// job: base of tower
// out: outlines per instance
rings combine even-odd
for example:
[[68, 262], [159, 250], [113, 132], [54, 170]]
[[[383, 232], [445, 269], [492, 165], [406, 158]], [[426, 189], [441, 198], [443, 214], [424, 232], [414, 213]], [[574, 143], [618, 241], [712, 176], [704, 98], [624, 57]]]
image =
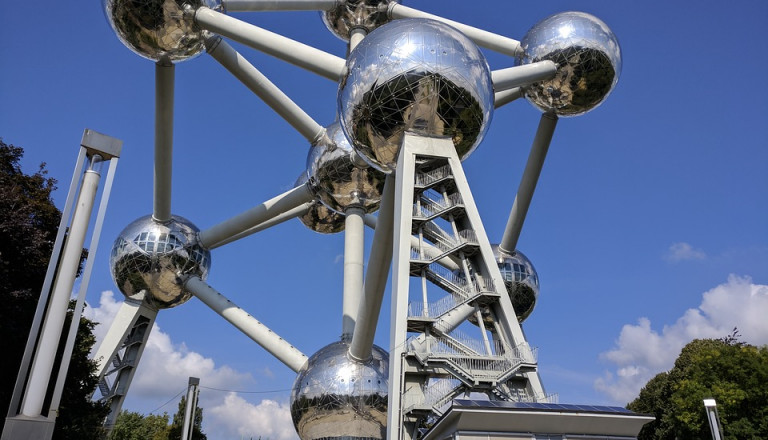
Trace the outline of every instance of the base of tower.
[[425, 440], [442, 440], [446, 439], [461, 440], [526, 440], [548, 438], [585, 440], [606, 438], [628, 440], [636, 438], [643, 425], [655, 419], [652, 415], [635, 413], [621, 407], [562, 404], [493, 401], [467, 400], [455, 399], [450, 407], [420, 439]]

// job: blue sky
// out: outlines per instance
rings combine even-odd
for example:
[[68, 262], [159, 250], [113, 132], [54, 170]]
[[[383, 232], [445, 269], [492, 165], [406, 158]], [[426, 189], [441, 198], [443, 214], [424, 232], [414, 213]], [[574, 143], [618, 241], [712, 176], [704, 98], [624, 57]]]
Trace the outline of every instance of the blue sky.
[[[616, 89], [601, 107], [584, 116], [560, 120], [518, 246], [535, 264], [541, 281], [540, 302], [524, 327], [529, 342], [539, 348], [540, 371], [546, 388], [564, 403], [624, 404], [652, 374], [670, 367], [682, 344], [696, 337], [721, 337], [737, 325], [747, 342], [768, 344], [768, 231], [768, 93], [761, 80], [768, 68], [761, 33], [768, 24], [768, 4], [760, 1], [714, 2], [613, 1], [473, 2], [414, 0], [405, 4], [519, 40], [538, 20], [558, 11], [579, 10], [597, 15], [613, 29], [623, 49], [623, 71]], [[62, 207], [83, 129], [90, 128], [125, 141], [88, 296], [92, 316], [107, 322], [122, 297], [109, 276], [108, 252], [116, 236], [130, 221], [151, 212], [154, 91], [154, 65], [121, 45], [105, 20], [98, 1], [52, 7], [33, 2], [0, 3], [0, 135], [5, 142], [25, 147], [24, 169], [32, 173], [42, 161], [61, 186], [54, 199]], [[208, 55], [177, 64], [172, 211], [205, 229], [289, 189], [304, 167], [309, 144]], [[185, 388], [188, 375], [199, 375], [204, 387], [259, 392], [239, 395], [203, 388], [206, 428], [211, 440], [254, 435], [286, 440], [295, 435], [285, 414], [293, 373], [195, 299], [182, 306], [160, 312], [154, 337], [124, 408], [142, 412], [152, 411]], [[294, 220], [213, 251], [209, 283], [310, 356], [340, 335], [343, 235], [318, 235]], [[485, 140], [464, 165], [491, 242], [500, 241], [540, 114], [522, 99], [497, 110]], [[234, 43], [241, 53], [324, 126], [335, 118], [337, 84]], [[343, 57], [346, 45], [326, 30], [317, 12], [232, 14], [240, 18]], [[376, 343], [387, 348], [388, 305], [386, 301]], [[512, 58], [487, 53], [491, 69], [513, 66]], [[175, 400], [159, 411], [175, 412]]]

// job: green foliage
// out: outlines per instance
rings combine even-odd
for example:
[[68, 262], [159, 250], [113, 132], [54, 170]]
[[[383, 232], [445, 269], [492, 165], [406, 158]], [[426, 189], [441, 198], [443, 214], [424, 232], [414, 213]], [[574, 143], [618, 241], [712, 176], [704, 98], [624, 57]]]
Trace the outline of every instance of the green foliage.
[[[186, 398], [182, 397], [177, 411], [174, 415], [171, 423], [169, 424], [170, 419], [168, 414], [144, 416], [138, 413], [123, 410], [118, 417], [115, 426], [108, 436], [108, 440], [180, 440], [182, 435], [186, 405]], [[191, 440], [207, 440], [207, 435], [203, 433], [201, 425], [203, 417], [202, 408], [198, 407], [195, 413], [193, 429]]]
[[[4, 353], [5, 358], [0, 363], [0, 411], [7, 411], [19, 367], [53, 246], [61, 213], [52, 202], [51, 193], [55, 188], [55, 179], [47, 178], [43, 163], [35, 174], [27, 175], [22, 172], [19, 162], [23, 154], [22, 148], [6, 144], [0, 138], [0, 294], [4, 300], [0, 304], [0, 333], [3, 337]], [[2, 417], [3, 425], [6, 418]]]
[[167, 440], [169, 432], [169, 417], [167, 413], [160, 415], [151, 415], [144, 416], [136, 412], [122, 411], [118, 417], [114, 426], [107, 440]]
[[707, 339], [695, 340], [684, 347], [673, 368], [652, 378], [641, 391], [639, 397], [626, 407], [632, 411], [655, 414], [657, 420], [646, 425], [638, 435], [638, 440], [657, 439], [701, 439], [712, 438], [703, 404], [705, 398], [714, 398], [717, 402], [725, 439], [768, 439], [768, 356], [768, 346], [757, 347], [737, 341], [739, 333], [735, 332], [722, 339]]

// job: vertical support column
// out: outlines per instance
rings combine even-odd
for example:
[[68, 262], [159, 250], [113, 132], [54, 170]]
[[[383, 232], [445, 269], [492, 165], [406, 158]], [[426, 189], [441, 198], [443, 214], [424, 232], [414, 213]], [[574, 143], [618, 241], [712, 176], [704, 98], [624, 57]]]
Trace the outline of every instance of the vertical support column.
[[191, 440], [194, 428], [194, 420], [197, 407], [197, 403], [199, 392], [198, 387], [200, 379], [195, 377], [189, 377], [188, 388], [186, 399], [185, 414], [181, 440]]
[[386, 178], [381, 200], [378, 219], [369, 257], [368, 269], [365, 276], [363, 297], [359, 307], [355, 328], [349, 350], [349, 354], [354, 360], [365, 361], [369, 359], [372, 353], [372, 347], [390, 267], [392, 260], [392, 238], [393, 208], [395, 184], [393, 176], [389, 174]]
[[[28, 386], [22, 405], [21, 413], [26, 416], [33, 417], [41, 415], [57, 349], [61, 335], [70, 296], [76, 278], [89, 221], [101, 175], [90, 167], [84, 174], [75, 210], [69, 232], [61, 258], [46, 317], [41, 330], [40, 339], [29, 377]], [[90, 157], [91, 165], [93, 165], [94, 157]]]
[[342, 334], [341, 339], [347, 341], [352, 338], [363, 292], [364, 240], [364, 224], [363, 219], [364, 211], [360, 208], [348, 208], [345, 213], [345, 238], [343, 284], [343, 302], [342, 307], [343, 311]]
[[367, 35], [367, 31], [363, 28], [355, 28], [350, 31], [349, 49], [350, 53]]
[[[2, 440], [34, 438], [43, 440], [51, 438], [67, 368], [72, 349], [95, 252], [110, 190], [111, 183], [123, 142], [108, 136], [86, 129], [81, 142], [78, 160], [46, 276], [22, 361], [2, 434]], [[54, 374], [53, 365], [60, 345], [70, 297], [76, 280], [82, 253], [101, 176], [101, 166], [104, 160], [112, 160], [107, 177], [107, 184], [101, 196], [101, 203], [91, 242], [92, 251], [82, 278], [81, 288], [70, 328], [65, 339], [62, 360], [63, 365]], [[87, 157], [88, 167], [80, 179], [83, 161]], [[47, 392], [52, 381], [52, 393]], [[64, 238], [68, 226], [69, 235]]]
[[154, 162], [154, 192], [153, 219], [162, 223], [171, 220], [171, 189], [172, 173], [174, 105], [175, 69], [174, 65], [168, 61], [158, 61], [155, 68], [155, 139]]
[[403, 422], [405, 381], [403, 375], [406, 348], [409, 281], [410, 274], [409, 265], [411, 245], [411, 230], [413, 206], [415, 165], [414, 156], [408, 147], [410, 135], [406, 135], [400, 150], [395, 177], [393, 253], [391, 308], [389, 390], [388, 421], [387, 440], [401, 440], [410, 438]]

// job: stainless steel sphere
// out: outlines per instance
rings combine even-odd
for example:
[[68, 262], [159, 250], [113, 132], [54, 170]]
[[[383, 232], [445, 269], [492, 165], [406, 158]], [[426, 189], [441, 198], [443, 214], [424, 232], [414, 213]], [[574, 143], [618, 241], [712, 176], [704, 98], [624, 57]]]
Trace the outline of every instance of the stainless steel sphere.
[[522, 65], [544, 60], [550, 60], [557, 64], [557, 72], [554, 78], [535, 83], [525, 88], [525, 95], [529, 102], [543, 111], [552, 111], [561, 116], [574, 116], [583, 114], [599, 106], [611, 92], [618, 81], [621, 70], [621, 51], [617, 38], [604, 22], [589, 14], [580, 12], [565, 12], [550, 16], [537, 24], [525, 35], [521, 42], [525, 54], [518, 60]]
[[198, 228], [181, 216], [172, 216], [172, 220], [166, 223], [157, 223], [149, 215], [138, 219], [127, 226], [120, 234], [113, 245], [110, 258], [111, 275], [120, 291], [127, 297], [137, 299], [145, 299], [153, 306], [159, 309], [175, 307], [187, 301], [192, 295], [183, 289], [179, 279], [180, 275], [195, 275], [205, 280], [209, 271], [211, 262], [210, 252], [197, 244], [195, 238]]
[[[221, 9], [221, 0], [102, 0], [106, 18], [122, 43], [140, 56], [156, 61], [165, 60], [173, 62], [185, 60], [198, 55], [205, 50], [204, 41], [210, 33], [201, 29], [195, 23], [191, 13], [201, 5], [214, 9]], [[190, 12], [185, 15], [185, 9]]]
[[430, 19], [400, 19], [377, 28], [352, 50], [347, 60], [347, 73], [341, 82], [338, 96], [339, 114], [343, 130], [357, 152], [373, 166], [387, 173], [395, 169], [400, 146], [406, 131], [423, 136], [452, 138], [459, 158], [465, 159], [482, 140], [492, 116], [493, 106], [493, 91], [489, 67], [484, 57], [475, 44], [455, 28]]
[[349, 343], [340, 341], [324, 347], [310, 358], [305, 369], [300, 372], [294, 383], [291, 395], [291, 413], [294, 425], [301, 440], [311, 440], [329, 438], [362, 439], [384, 439], [386, 435], [388, 391], [388, 353], [374, 345], [371, 359], [363, 363], [351, 360], [348, 356]]
[[[505, 287], [513, 306], [518, 322], [522, 323], [532, 313], [537, 301], [539, 290], [539, 282], [537, 272], [528, 258], [521, 251], [516, 251], [512, 255], [500, 251], [497, 245], [492, 245], [494, 256], [504, 281]], [[485, 326], [488, 330], [495, 331], [490, 313], [490, 309], [486, 306], [480, 310]], [[473, 324], [478, 325], [477, 318], [473, 315], [469, 319]], [[457, 275], [463, 278], [463, 274]]]
[[321, 12], [322, 17], [326, 27], [338, 37], [347, 41], [350, 39], [350, 33], [353, 29], [358, 28], [364, 29], [366, 32], [370, 32], [381, 25], [390, 21], [387, 15], [386, 8], [389, 3], [400, 3], [400, 0], [341, 0], [336, 6], [329, 10]]
[[537, 273], [532, 263], [523, 253], [518, 250], [511, 254], [500, 251], [498, 246], [494, 244], [493, 248], [494, 256], [499, 268], [519, 322], [523, 322], [532, 312], [536, 304], [539, 292], [539, 281]]
[[360, 159], [353, 149], [343, 132], [338, 122], [334, 122], [327, 129], [323, 140], [311, 148], [307, 160], [307, 171], [310, 187], [318, 199], [330, 209], [342, 213], [349, 208], [359, 208], [369, 213], [378, 209], [386, 176], [380, 171], [376, 170]]
[[[326, 234], [338, 233], [345, 229], [345, 215], [332, 210], [318, 200], [314, 200], [312, 204], [305, 214], [299, 216], [300, 221], [308, 228], [316, 232]], [[299, 177], [296, 182], [295, 186], [307, 184], [308, 180], [307, 172], [305, 170]]]

